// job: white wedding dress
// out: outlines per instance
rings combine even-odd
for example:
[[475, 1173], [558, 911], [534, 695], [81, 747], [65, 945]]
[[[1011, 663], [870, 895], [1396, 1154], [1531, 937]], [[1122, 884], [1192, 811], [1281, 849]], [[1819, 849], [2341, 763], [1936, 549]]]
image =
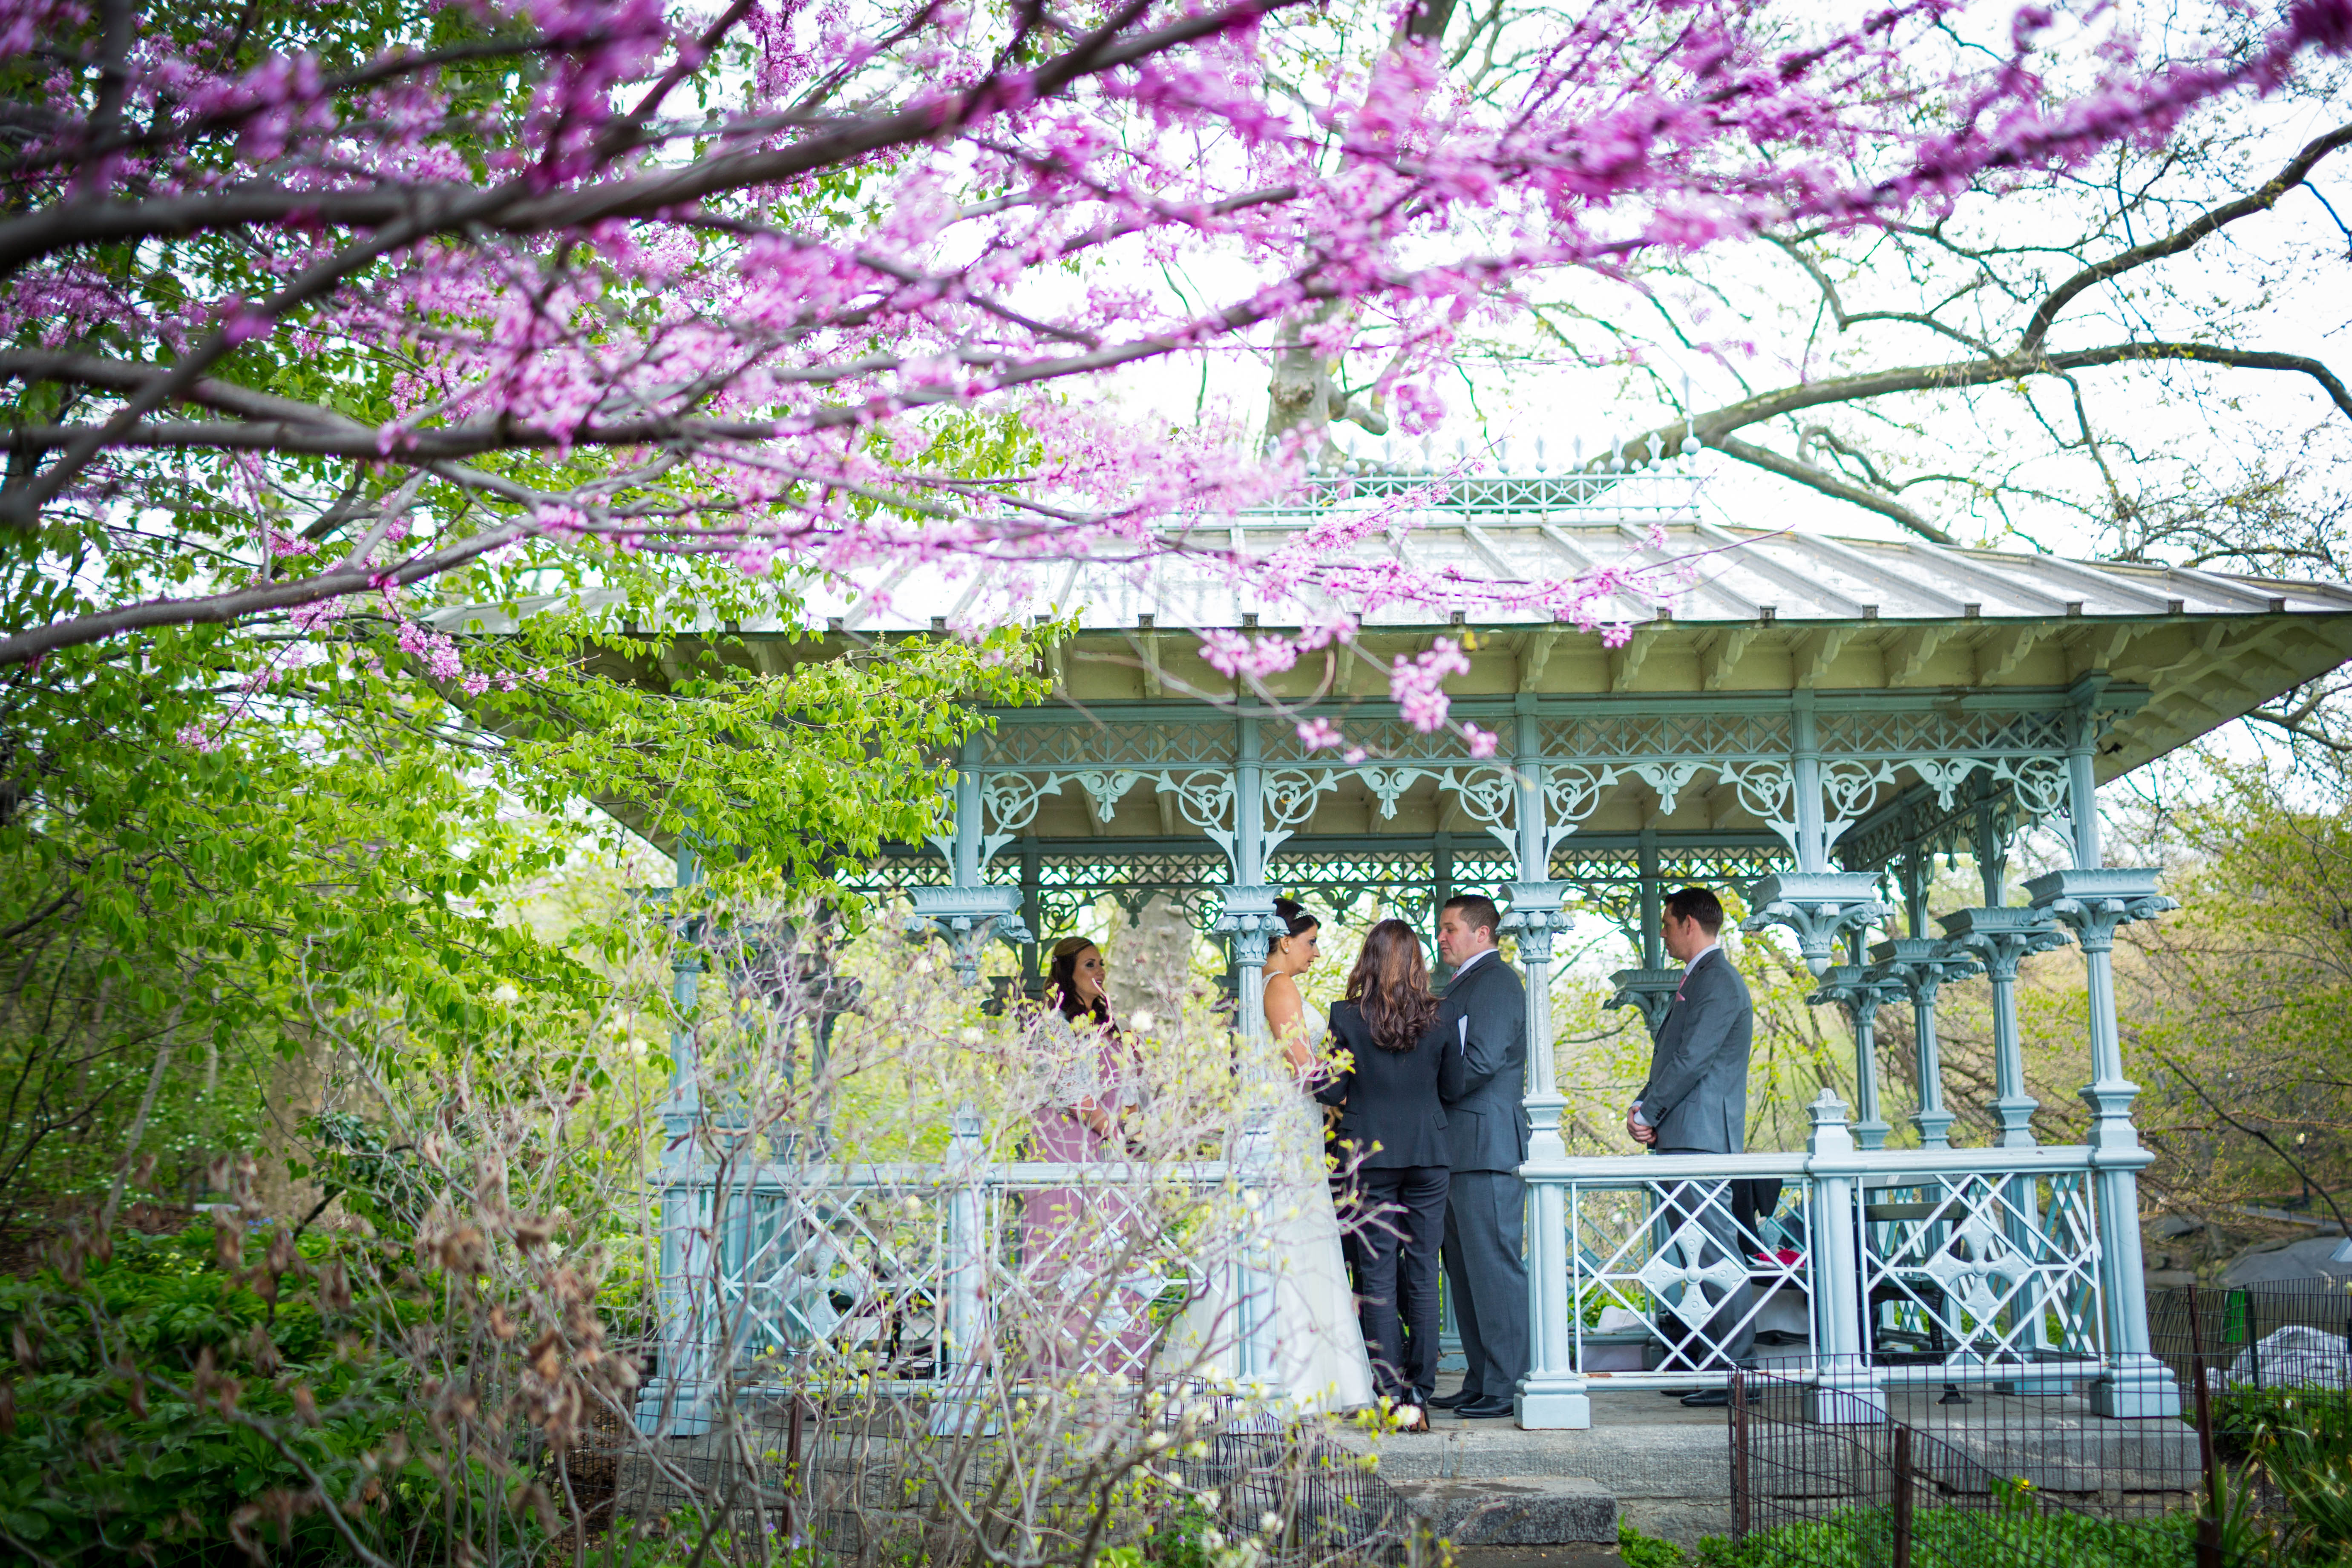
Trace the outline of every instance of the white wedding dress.
[[[1343, 1255], [1341, 1234], [1328, 1181], [1322, 1109], [1305, 1088], [1293, 1088], [1279, 1097], [1271, 1129], [1276, 1176], [1267, 1188], [1265, 1244], [1273, 1289], [1274, 1384], [1300, 1411], [1333, 1412], [1369, 1405], [1375, 1400], [1372, 1374]], [[1319, 1047], [1328, 1031], [1325, 1015], [1307, 1005], [1302, 1020], [1308, 1039]]]
[[[1244, 1381], [1295, 1415], [1341, 1412], [1374, 1403], [1373, 1380], [1344, 1259], [1340, 1230], [1328, 1179], [1321, 1108], [1294, 1077], [1280, 1054], [1271, 1052], [1271, 1115], [1266, 1119], [1268, 1174], [1243, 1235], [1235, 1236], [1271, 1302], [1252, 1301], [1250, 1313], [1238, 1310], [1230, 1258], [1206, 1261], [1204, 1287], [1189, 1300], [1169, 1340], [1168, 1350], [1181, 1359], [1237, 1369], [1244, 1363], [1238, 1342], [1249, 1320], [1270, 1310], [1267, 1338], [1271, 1363]], [[1302, 1019], [1309, 1039], [1320, 1044], [1328, 1027], [1325, 1017], [1309, 1007]]]

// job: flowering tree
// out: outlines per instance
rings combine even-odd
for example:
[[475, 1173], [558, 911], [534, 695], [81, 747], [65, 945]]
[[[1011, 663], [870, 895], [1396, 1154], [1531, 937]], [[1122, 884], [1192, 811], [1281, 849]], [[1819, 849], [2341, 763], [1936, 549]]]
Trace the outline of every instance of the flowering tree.
[[[1457, 92], [1411, 20], [1394, 47], [1321, 52], [1325, 19], [1291, 1], [991, 9], [539, 0], [521, 5], [325, 6], [9, 0], [0, 31], [12, 104], [0, 254], [16, 405], [0, 523], [16, 539], [0, 668], [154, 627], [280, 617], [320, 634], [355, 600], [400, 595], [489, 558], [557, 568], [610, 551], [722, 557], [747, 574], [859, 573], [911, 555], [964, 554], [1001, 564], [1177, 548], [1159, 523], [1258, 499], [1296, 480], [1298, 439], [1259, 464], [1214, 430], [1162, 430], [1092, 400], [1123, 369], [1270, 342], [1379, 351], [1371, 395], [1410, 431], [1437, 416], [1436, 378], [1463, 324], [1550, 269], [1621, 269], [1733, 237], [1914, 220], [1993, 170], [2023, 184], [2061, 172], [2117, 140], [2162, 141], [2203, 100], [2286, 80], [2301, 50], [2352, 44], [2347, 0], [2297, 0], [2281, 28], [2246, 47], [2153, 65], [2099, 17], [1918, 0], [1824, 26], [1750, 0], [1608, 0], [1559, 21], [1497, 91]], [[1328, 536], [1307, 560], [1227, 563], [1277, 593], [1317, 585], [1349, 611], [1441, 585], [1349, 576]], [[1203, 301], [1153, 284], [1155, 262], [1204, 258], [1223, 291]], [[1569, 617], [1593, 601], [1595, 584], [1532, 584], [1509, 592]], [[2039, 43], [2063, 22], [2079, 91], [2053, 91]]]

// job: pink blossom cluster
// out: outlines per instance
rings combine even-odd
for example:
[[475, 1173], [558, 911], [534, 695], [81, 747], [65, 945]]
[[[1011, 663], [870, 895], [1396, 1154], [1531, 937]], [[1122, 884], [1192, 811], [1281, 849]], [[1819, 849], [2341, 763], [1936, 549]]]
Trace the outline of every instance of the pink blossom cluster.
[[[1390, 695], [1399, 704], [1400, 715], [1417, 731], [1430, 733], [1444, 727], [1450, 710], [1450, 699], [1442, 686], [1445, 677], [1470, 673], [1473, 666], [1458, 640], [1441, 637], [1419, 656], [1396, 655], [1390, 674]], [[1488, 737], [1487, 752], [1479, 754], [1492, 754], [1492, 737]]]
[[[1432, 47], [1328, 51], [1302, 0], [1139, 0], [1084, 37], [1039, 7], [920, 6], [889, 14], [754, 0], [706, 14], [650, 0], [470, 0], [478, 36], [446, 57], [409, 38], [352, 68], [325, 47], [236, 51], [156, 28], [121, 62], [119, 94], [48, 38], [90, 35], [84, 5], [0, 0], [0, 55], [44, 100], [12, 145], [12, 205], [0, 218], [0, 335], [44, 350], [12, 374], [66, 385], [106, 414], [154, 394], [93, 446], [81, 425], [15, 432], [44, 468], [0, 506], [91, 509], [196, 470], [250, 505], [316, 494], [321, 462], [360, 474], [368, 496], [341, 528], [267, 527], [241, 543], [249, 571], [190, 590], [188, 619], [271, 614], [323, 638], [351, 595], [418, 585], [513, 546], [691, 556], [783, 583], [819, 574], [885, 584], [928, 563], [978, 583], [963, 619], [1026, 614], [1068, 562], [1187, 557], [1301, 632], [1210, 635], [1210, 664], [1237, 680], [1277, 677], [1376, 614], [1538, 616], [1623, 641], [1625, 605], [1674, 592], [1674, 570], [1614, 563], [1551, 582], [1501, 583], [1369, 545], [1412, 525], [1416, 498], [1332, 508], [1272, 549], [1249, 549], [1225, 525], [1243, 509], [1302, 501], [1319, 424], [1251, 444], [1237, 416], [1175, 426], [1121, 413], [1109, 382], [1292, 343], [1362, 367], [1370, 395], [1407, 434], [1433, 428], [1462, 334], [1516, 308], [1528, 282], [1570, 268], [1628, 277], [1643, 260], [1791, 229], [1933, 222], [1973, 180], [2064, 179], [2116, 142], [2159, 142], [2224, 94], [2277, 90], [2309, 53], [2352, 51], [2352, 0], [2295, 0], [2265, 37], [2158, 58], [2115, 26], [2106, 0], [1898, 0], [1844, 11], [1786, 0], [1604, 0], [1550, 17], [1506, 85], [1469, 91]], [[266, 394], [268, 355], [368, 366], [390, 390], [393, 416], [362, 424], [323, 393]], [[1389, 672], [1409, 721], [1442, 728], [1462, 650], [1446, 641]], [[96, 598], [58, 625], [0, 637], [0, 666], [113, 633], [115, 605]], [[439, 680], [467, 673], [449, 637], [404, 621], [398, 644]], [[173, 260], [152, 283], [98, 259], [152, 245]], [[505, 102], [469, 92], [486, 68], [524, 84]], [[1302, 743], [1338, 746], [1337, 731], [1308, 721]]]
[[409, 620], [400, 626], [395, 641], [402, 651], [423, 664], [427, 674], [437, 682], [457, 679], [464, 668], [462, 657], [453, 639], [446, 634]]

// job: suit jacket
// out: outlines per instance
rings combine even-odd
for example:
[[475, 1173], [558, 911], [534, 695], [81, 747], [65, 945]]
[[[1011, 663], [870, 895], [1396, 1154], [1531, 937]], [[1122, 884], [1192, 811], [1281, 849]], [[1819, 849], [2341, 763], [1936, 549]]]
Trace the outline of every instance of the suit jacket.
[[1445, 1049], [1449, 1037], [1442, 1018], [1434, 1019], [1412, 1049], [1397, 1053], [1376, 1046], [1358, 1004], [1342, 1001], [1329, 1014], [1329, 1029], [1353, 1058], [1349, 1070], [1336, 1075], [1317, 1092], [1319, 1100], [1343, 1106], [1337, 1137], [1365, 1152], [1361, 1163], [1370, 1169], [1446, 1165], [1450, 1157], [1444, 1097], [1460, 1092], [1465, 1065], [1458, 1054]]
[[1528, 1047], [1526, 1029], [1526, 989], [1520, 977], [1496, 954], [1480, 960], [1449, 984], [1440, 1016], [1452, 1050], [1465, 1065], [1462, 1089], [1445, 1099], [1452, 1153], [1449, 1164], [1454, 1172], [1515, 1172], [1528, 1156], [1530, 1131], [1523, 1102]]
[[1727, 955], [1717, 949], [1705, 954], [1688, 970], [1656, 1037], [1650, 1074], [1638, 1101], [1643, 1116], [1657, 1132], [1654, 1147], [1724, 1152], [1743, 1152], [1752, 1018], [1751, 994]]

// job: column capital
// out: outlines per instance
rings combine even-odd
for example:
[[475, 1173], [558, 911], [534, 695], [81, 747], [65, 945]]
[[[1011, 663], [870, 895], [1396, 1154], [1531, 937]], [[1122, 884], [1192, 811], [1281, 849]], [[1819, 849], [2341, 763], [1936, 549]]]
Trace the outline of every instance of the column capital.
[[2126, 923], [2154, 917], [2179, 907], [2177, 901], [2158, 892], [2155, 868], [2087, 868], [2055, 871], [2028, 880], [2025, 886], [2035, 911], [2072, 931], [2085, 952], [2111, 949], [2116, 930]]
[[953, 969], [965, 985], [978, 984], [980, 955], [992, 939], [1016, 944], [1035, 940], [1020, 917], [1021, 890], [1017, 888], [985, 886], [917, 887], [908, 890], [913, 908], [903, 926], [908, 934], [934, 933], [947, 940]]
[[1973, 954], [1993, 982], [2013, 982], [2023, 957], [2064, 944], [2065, 937], [2042, 909], [2003, 906], [1966, 908], [1938, 919], [1954, 950]]
[[1509, 906], [1501, 918], [1500, 931], [1517, 936], [1524, 962], [1549, 963], [1553, 934], [1571, 923], [1574, 916], [1563, 907], [1574, 885], [1558, 881], [1519, 881], [1507, 885]]
[[1805, 998], [1809, 1005], [1840, 1005], [1857, 1031], [1874, 1028], [1875, 1013], [1884, 1003], [1906, 993], [1906, 987], [1899, 981], [1878, 975], [1875, 966], [1832, 964], [1821, 973], [1816, 989]]
[[1234, 936], [1235, 963], [1241, 967], [1262, 968], [1272, 941], [1286, 932], [1286, 923], [1276, 910], [1276, 889], [1262, 884], [1231, 886], [1223, 890], [1223, 911], [1212, 930]]
[[1906, 937], [1876, 943], [1869, 951], [1874, 961], [1867, 972], [1877, 983], [1899, 988], [1916, 1004], [1933, 1005], [1940, 985], [1969, 976], [1983, 966], [1976, 954], [1948, 939]]
[[1850, 930], [1885, 922], [1894, 911], [1878, 898], [1878, 877], [1871, 872], [1799, 872], [1776, 874], [1759, 884], [1752, 903], [1754, 911], [1741, 923], [1741, 931], [1753, 932], [1776, 924], [1794, 931], [1808, 968], [1817, 976], [1828, 968], [1837, 939]]
[[1615, 990], [1603, 1005], [1606, 1009], [1631, 1007], [1636, 1010], [1654, 1039], [1685, 973], [1681, 968], [1630, 968], [1614, 972], [1610, 977]]

